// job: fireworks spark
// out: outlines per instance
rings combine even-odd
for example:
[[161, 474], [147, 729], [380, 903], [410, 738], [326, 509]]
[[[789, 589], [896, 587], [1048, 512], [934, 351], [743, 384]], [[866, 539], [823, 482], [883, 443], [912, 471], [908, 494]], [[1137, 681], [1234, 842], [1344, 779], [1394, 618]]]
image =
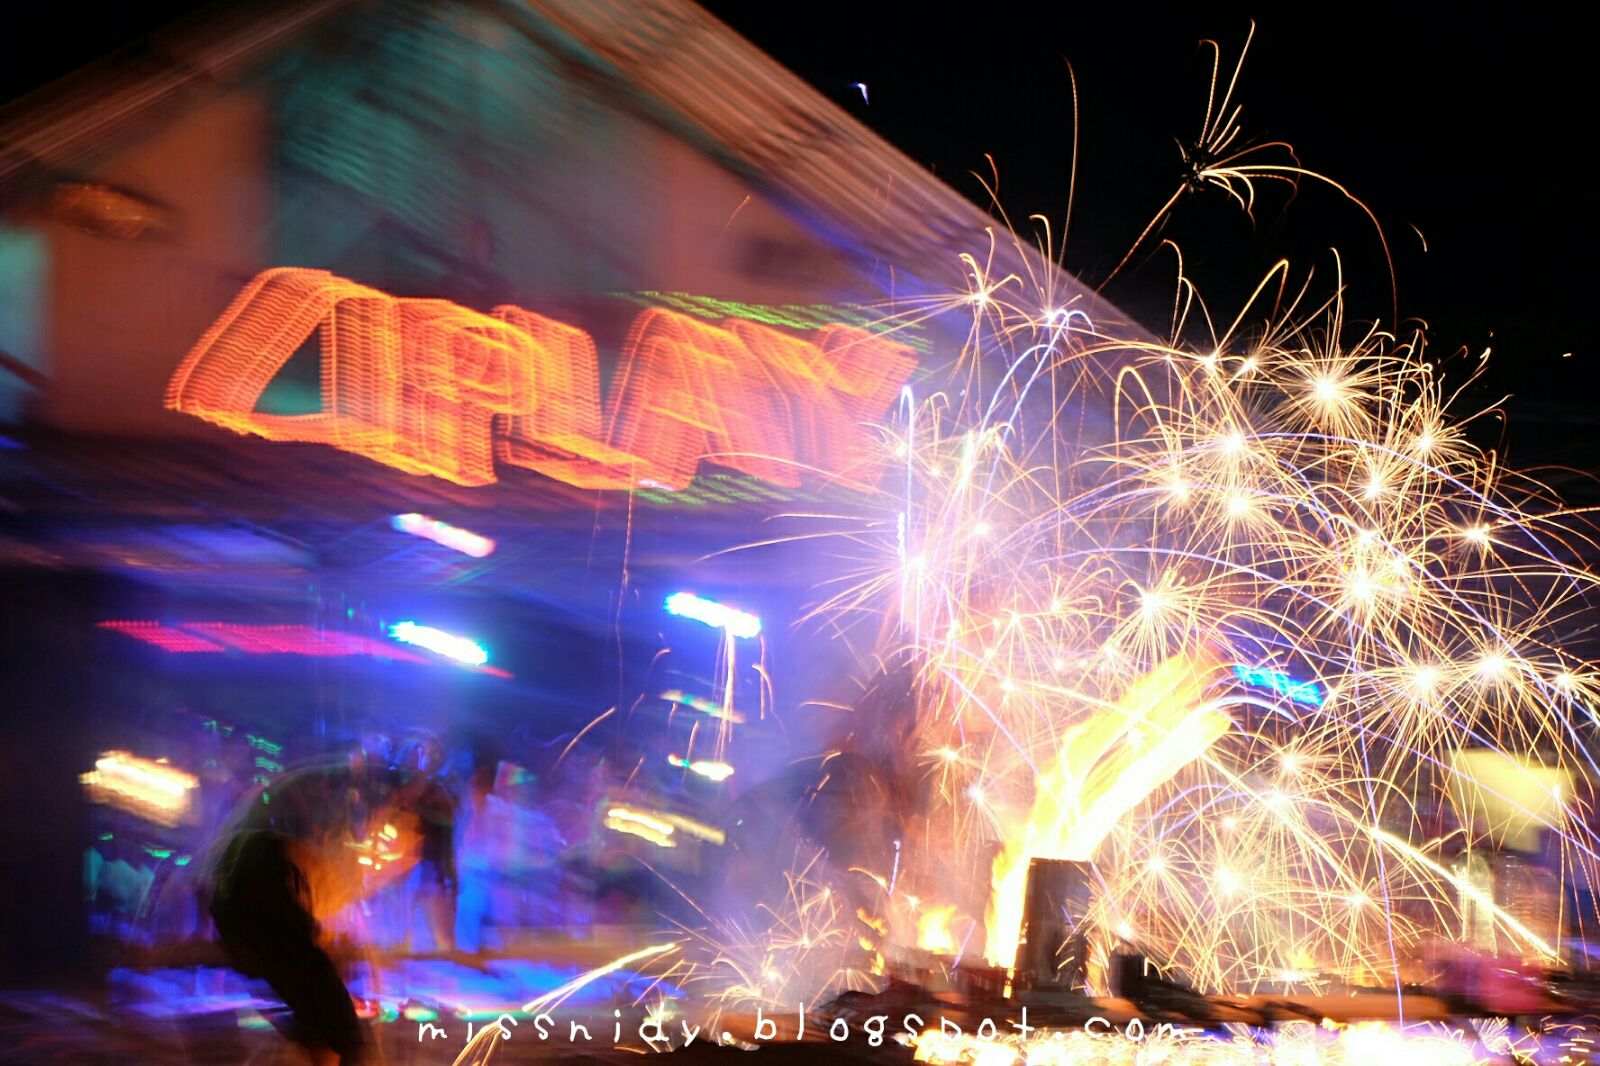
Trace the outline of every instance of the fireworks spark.
[[[1176, 344], [1126, 346], [1083, 330], [1064, 334], [1047, 310], [999, 300], [999, 286], [979, 284], [990, 300], [974, 310], [973, 343], [1009, 364], [1003, 381], [980, 394], [972, 354], [965, 401], [933, 394], [911, 408], [893, 443], [905, 471], [880, 569], [834, 604], [885, 603], [925, 668], [920, 740], [938, 796], [930, 847], [966, 852], [976, 870], [996, 852], [985, 955], [1010, 965], [1029, 858], [1093, 859], [1105, 883], [1090, 919], [1103, 929], [1135, 930], [1138, 944], [1210, 988], [1250, 989], [1279, 980], [1399, 983], [1427, 939], [1457, 935], [1463, 898], [1490, 909], [1496, 931], [1515, 951], [1553, 961], [1560, 937], [1469, 893], [1450, 867], [1455, 851], [1490, 845], [1455, 795], [1512, 805], [1556, 842], [1568, 875], [1592, 880], [1596, 843], [1585, 823], [1594, 768], [1586, 751], [1595, 671], [1566, 645], [1596, 582], [1577, 562], [1583, 527], [1538, 484], [1510, 473], [1469, 439], [1421, 345], [1374, 330], [1346, 343], [1337, 300], [1314, 329], [1270, 322], [1253, 342], [1232, 334], [1213, 352], [1195, 354]], [[1465, 775], [1458, 753], [1486, 748], [1578, 783], [1556, 802], [1535, 804]]]
[[[1598, 915], [1565, 913], [1568, 886], [1595, 886], [1599, 842], [1590, 826], [1597, 671], [1583, 639], [1597, 579], [1581, 560], [1595, 548], [1585, 517], [1473, 439], [1475, 418], [1415, 334], [1347, 322], [1342, 275], [1324, 304], [1291, 289], [1288, 263], [1273, 265], [1231, 322], [1212, 316], [1178, 258], [1177, 297], [1167, 340], [1132, 339], [1100, 326], [1066, 293], [1049, 249], [992, 231], [990, 249], [960, 256], [966, 286], [903, 317], [971, 316], [947, 382], [908, 387], [882, 434], [896, 467], [882, 494], [882, 514], [843, 534], [867, 553], [857, 574], [816, 610], [829, 618], [888, 615], [880, 658], [919, 662], [917, 750], [930, 798], [878, 904], [890, 920], [858, 923], [807, 876], [791, 879], [790, 918], [764, 930], [714, 930], [706, 940], [730, 947], [689, 968], [731, 1003], [789, 1005], [868, 979], [839, 946], [895, 954], [895, 936], [942, 956], [980, 954], [1003, 969], [1016, 958], [1029, 862], [1060, 858], [1090, 865], [1097, 882], [1076, 922], [1094, 938], [1090, 988], [1105, 992], [1103, 961], [1114, 942], [1128, 943], [1205, 991], [1387, 987], [1431, 978], [1433, 944], [1455, 941], [1553, 966], [1562, 963], [1564, 925], [1587, 931]], [[1225, 80], [1215, 44], [1210, 98], [1181, 189], [1157, 212], [1117, 271], [1154, 235], [1185, 192], [1214, 186], [1250, 213], [1261, 182], [1325, 182], [1378, 222], [1344, 186], [1302, 167], [1288, 143], [1249, 143], [1239, 132], [1238, 68]], [[1506, 1033], [1431, 1036], [1375, 1025], [1173, 1047], [1171, 1061], [1387, 1061], [1398, 1056], [1464, 1064], [1509, 1051]], [[934, 1061], [1112, 1062], [1106, 1043], [1066, 1033], [1050, 1047], [926, 1034], [916, 1054]], [[1566, 884], [1515, 903], [1485, 887], [1477, 865], [1513, 838], [1537, 841]], [[829, 961], [788, 968], [774, 958], [829, 943]], [[975, 935], [953, 936], [954, 916], [983, 916]]]

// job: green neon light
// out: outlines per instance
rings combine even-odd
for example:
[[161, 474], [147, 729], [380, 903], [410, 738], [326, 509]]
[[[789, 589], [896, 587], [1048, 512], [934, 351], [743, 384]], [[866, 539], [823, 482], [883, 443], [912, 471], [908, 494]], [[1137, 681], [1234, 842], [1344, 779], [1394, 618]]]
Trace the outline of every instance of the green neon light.
[[731, 317], [777, 327], [806, 331], [813, 331], [831, 324], [849, 325], [877, 334], [893, 332], [896, 339], [922, 354], [932, 352], [931, 343], [920, 334], [920, 327], [913, 324], [890, 322], [870, 309], [856, 305], [763, 305], [680, 292], [664, 292], [645, 290], [634, 293], [612, 293], [614, 297], [647, 307], [667, 307], [708, 320], [717, 321]]
[[282, 745], [252, 734], [247, 734], [246, 738], [248, 745], [270, 755], [277, 756], [282, 754], [283, 749]]

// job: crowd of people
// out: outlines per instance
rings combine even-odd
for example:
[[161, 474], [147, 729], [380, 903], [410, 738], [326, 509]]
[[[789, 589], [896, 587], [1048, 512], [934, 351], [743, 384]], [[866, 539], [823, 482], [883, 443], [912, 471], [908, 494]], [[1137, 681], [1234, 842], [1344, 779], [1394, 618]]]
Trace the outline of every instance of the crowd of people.
[[602, 827], [603, 812], [625, 783], [598, 746], [569, 745], [570, 736], [540, 741], [514, 736], [488, 746], [460, 740], [449, 747], [432, 733], [369, 728], [311, 757], [295, 759], [265, 739], [197, 719], [194, 729], [171, 741], [173, 764], [197, 770], [190, 809], [183, 821], [162, 825], [104, 806], [84, 860], [85, 894], [93, 930], [111, 944], [168, 962], [198, 958], [190, 945], [220, 944], [230, 968], [266, 983], [290, 1009], [291, 1037], [327, 1061], [353, 1060], [359, 1053], [359, 1032], [336, 961], [359, 955], [441, 957], [470, 965], [485, 954], [537, 955], [540, 940], [590, 939], [596, 929], [647, 921], [652, 906], [636, 866]]
[[[147, 949], [207, 940], [220, 946], [230, 968], [266, 984], [288, 1008], [285, 1033], [320, 1062], [356, 1061], [364, 1041], [340, 968], [345, 959], [432, 957], [471, 968], [494, 956], [559, 956], [563, 940], [592, 940], [667, 918], [667, 910], [691, 896], [737, 909], [782, 892], [780, 850], [827, 848], [831, 866], [869, 865], [908, 844], [917, 805], [910, 670], [887, 670], [863, 695], [865, 726], [817, 759], [798, 760], [736, 789], [709, 784], [622, 736], [534, 738], [516, 733], [485, 742], [463, 736], [445, 740], [424, 730], [368, 726], [306, 758], [273, 741], [209, 721], [197, 724], [193, 748], [175, 747], [173, 762], [199, 771], [191, 818], [151, 846], [152, 826], [101, 835], [86, 869], [92, 906], [116, 917], [103, 930]], [[714, 845], [690, 841], [661, 852], [610, 820], [618, 807], [673, 810], [698, 819]]]
[[[610, 881], [628, 880], [627, 867], [598, 828], [600, 809], [622, 784], [601, 752], [530, 743], [521, 760], [463, 745], [453, 753], [433, 735], [408, 738], [395, 745], [383, 734], [368, 733], [351, 746], [340, 765], [316, 765], [283, 775], [258, 790], [271, 799], [263, 805], [246, 796], [237, 807], [255, 821], [280, 800], [274, 794], [306, 777], [339, 779], [345, 794], [313, 793], [310, 803], [321, 812], [319, 830], [337, 837], [341, 851], [374, 864], [361, 867], [362, 889], [325, 916], [330, 936], [403, 954], [471, 954], [513, 951], [524, 938], [553, 935], [582, 936], [588, 926], [626, 924], [641, 904], [608, 890]], [[395, 829], [391, 863], [362, 848], [379, 845], [385, 826]], [[216, 836], [225, 837], [236, 830], [225, 825]]]

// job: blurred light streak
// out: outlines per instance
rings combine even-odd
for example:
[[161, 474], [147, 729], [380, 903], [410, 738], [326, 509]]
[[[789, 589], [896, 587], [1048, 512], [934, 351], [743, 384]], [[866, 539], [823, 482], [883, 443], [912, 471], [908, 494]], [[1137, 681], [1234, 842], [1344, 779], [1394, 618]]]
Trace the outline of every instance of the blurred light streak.
[[229, 651], [258, 655], [286, 654], [318, 657], [365, 656], [413, 662], [428, 661], [383, 641], [359, 635], [298, 625], [245, 625], [217, 622], [185, 622], [172, 627], [154, 621], [115, 620], [98, 623], [98, 627], [122, 633], [172, 653], [223, 653]]
[[480, 644], [468, 638], [412, 621], [403, 621], [390, 626], [389, 633], [395, 640], [431, 651], [439, 655], [470, 666], [480, 667], [485, 665], [489, 658], [488, 651]]
[[676, 828], [698, 839], [720, 846], [726, 842], [726, 836], [723, 831], [681, 814], [665, 813], [660, 816]]
[[675, 754], [671, 754], [666, 757], [669, 765], [686, 770], [714, 782], [722, 782], [734, 775], [735, 770], [729, 763], [712, 760], [690, 760]]
[[394, 516], [392, 520], [393, 527], [400, 531], [429, 540], [475, 558], [485, 558], [495, 550], [494, 540], [421, 514], [408, 513]]
[[1263, 667], [1236, 664], [1233, 668], [1234, 675], [1242, 683], [1250, 686], [1269, 689], [1295, 702], [1315, 707], [1323, 705], [1324, 695], [1316, 682], [1295, 680], [1283, 672]]
[[757, 616], [687, 592], [678, 592], [667, 597], [663, 608], [672, 615], [700, 622], [710, 627], [722, 629], [732, 637], [749, 639], [758, 636], [761, 631], [761, 622]]
[[123, 633], [169, 652], [182, 653], [221, 653], [228, 649], [223, 645], [153, 621], [116, 620], [98, 623], [98, 627]]
[[867, 308], [829, 305], [765, 305], [680, 292], [662, 292], [646, 290], [634, 293], [617, 293], [618, 297], [646, 306], [662, 306], [716, 322], [732, 318], [777, 327], [811, 332], [833, 324], [857, 327], [871, 333], [883, 332], [892, 326], [896, 339], [922, 354], [930, 353], [933, 348], [917, 323], [886, 323], [884, 319]]
[[676, 847], [676, 841], [672, 838], [676, 828], [670, 823], [654, 815], [615, 805], [607, 811], [605, 817], [605, 827], [618, 832], [640, 837], [662, 848]]
[[660, 693], [660, 698], [668, 702], [687, 707], [709, 717], [728, 721], [735, 724], [743, 724], [746, 720], [742, 714], [708, 698], [686, 694], [680, 690], [668, 690]]
[[96, 759], [95, 769], [80, 775], [80, 781], [86, 788], [90, 802], [113, 806], [160, 825], [175, 826], [186, 820], [190, 813], [192, 793], [199, 785], [199, 779], [162, 761], [142, 758], [125, 751], [113, 750]]

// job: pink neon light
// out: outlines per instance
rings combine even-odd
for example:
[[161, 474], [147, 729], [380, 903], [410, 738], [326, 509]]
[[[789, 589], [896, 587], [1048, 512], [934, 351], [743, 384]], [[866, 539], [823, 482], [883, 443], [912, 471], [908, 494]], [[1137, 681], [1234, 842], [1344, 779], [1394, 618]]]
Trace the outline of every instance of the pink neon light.
[[207, 653], [222, 652], [226, 650], [222, 645], [155, 622], [141, 621], [108, 621], [99, 623], [99, 627], [114, 630], [143, 641], [170, 652], [181, 653]]
[[[98, 627], [117, 631], [173, 653], [223, 653], [229, 650], [255, 655], [279, 654], [318, 657], [368, 656], [396, 661], [429, 664], [432, 660], [416, 654], [392, 642], [349, 633], [295, 625], [262, 626], [215, 622], [194, 622], [175, 627], [153, 621], [115, 620], [98, 623]], [[463, 668], [500, 678], [513, 678], [513, 674], [498, 668], [485, 665]]]
[[321, 657], [366, 655], [410, 662], [426, 662], [423, 658], [389, 642], [358, 635], [295, 625], [259, 626], [214, 622], [186, 623], [180, 628], [149, 621], [113, 621], [99, 623], [100, 627], [119, 631], [170, 652], [185, 653], [221, 653], [230, 649], [248, 654], [284, 654]]
[[250, 654], [288, 654], [321, 657], [368, 655], [407, 661], [425, 661], [420, 657], [397, 648], [391, 643], [353, 634], [301, 626], [252, 626], [223, 623], [185, 623], [186, 629]]

